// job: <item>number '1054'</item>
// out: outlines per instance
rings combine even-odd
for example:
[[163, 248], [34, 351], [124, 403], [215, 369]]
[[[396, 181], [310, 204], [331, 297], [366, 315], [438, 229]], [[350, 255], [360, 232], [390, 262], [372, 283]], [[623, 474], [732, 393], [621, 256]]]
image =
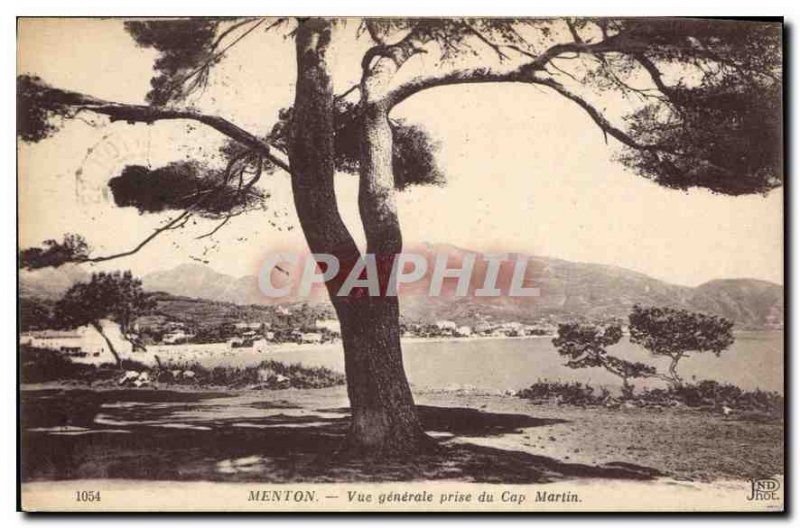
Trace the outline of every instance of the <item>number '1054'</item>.
[[75, 491], [76, 495], [75, 497], [77, 502], [96, 502], [101, 500], [100, 491]]

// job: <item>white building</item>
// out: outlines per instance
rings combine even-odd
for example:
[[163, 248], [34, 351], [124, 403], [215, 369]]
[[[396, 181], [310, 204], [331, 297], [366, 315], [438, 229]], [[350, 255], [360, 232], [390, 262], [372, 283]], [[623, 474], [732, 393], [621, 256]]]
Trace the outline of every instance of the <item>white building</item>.
[[255, 331], [260, 329], [263, 323], [257, 322], [238, 322], [234, 323], [234, 327], [238, 330], [251, 330]]
[[[69, 331], [45, 330], [28, 332], [20, 334], [20, 345], [24, 345], [57, 351], [69, 356], [73, 361], [81, 363], [113, 363], [115, 360], [104, 337], [92, 326], [88, 325]], [[115, 349], [123, 358], [132, 356], [133, 345], [123, 337], [117, 324], [105, 320], [100, 322], [104, 333], [112, 343]]]
[[102, 352], [107, 345], [100, 334], [94, 329], [88, 326], [84, 326], [74, 330], [66, 331], [48, 330], [29, 332], [25, 333], [20, 336], [20, 344], [35, 347], [60, 351], [65, 350], [80, 350], [88, 354], [92, 354], [98, 352]]
[[302, 333], [300, 338], [303, 343], [322, 343], [322, 334], [314, 332], [309, 332], [307, 333]]
[[460, 337], [468, 337], [472, 335], [472, 329], [468, 326], [461, 326], [456, 329], [455, 334]]
[[175, 344], [183, 342], [195, 336], [194, 334], [188, 333], [183, 330], [176, 330], [171, 332], [164, 335], [161, 341], [165, 344]]

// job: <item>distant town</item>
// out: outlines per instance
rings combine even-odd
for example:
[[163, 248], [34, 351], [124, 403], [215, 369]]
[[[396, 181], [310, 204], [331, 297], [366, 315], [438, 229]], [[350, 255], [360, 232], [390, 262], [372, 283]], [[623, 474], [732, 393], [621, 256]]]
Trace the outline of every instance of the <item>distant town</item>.
[[[315, 311], [304, 304], [297, 307], [275, 306], [269, 320], [245, 320], [220, 322], [216, 324], [199, 324], [187, 321], [169, 320], [163, 317], [144, 317], [134, 325], [135, 343], [142, 349], [173, 347], [184, 348], [188, 345], [216, 345], [215, 348], [264, 350], [271, 346], [286, 344], [314, 344], [335, 343], [340, 340], [340, 322], [332, 317], [312, 317], [316, 315], [327, 315], [324, 311]], [[430, 339], [499, 338], [549, 336], [555, 335], [558, 323], [544, 316], [542, 322], [527, 324], [515, 321], [503, 322], [485, 322], [469, 325], [450, 320], [439, 320], [431, 323], [409, 322], [401, 324], [402, 338], [407, 339]], [[119, 341], [121, 334], [114, 336], [114, 332], [104, 331], [105, 337], [89, 325], [72, 330], [60, 330], [45, 328], [24, 330], [20, 335], [20, 344], [38, 348], [56, 350], [72, 357], [96, 357], [103, 353], [108, 345], [105, 336]], [[126, 348], [115, 343], [116, 348]]]

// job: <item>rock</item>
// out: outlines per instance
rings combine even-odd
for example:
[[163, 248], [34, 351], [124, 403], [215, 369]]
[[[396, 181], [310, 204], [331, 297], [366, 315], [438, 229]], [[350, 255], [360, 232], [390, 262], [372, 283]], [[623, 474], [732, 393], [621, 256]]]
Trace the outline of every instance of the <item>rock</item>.
[[181, 377], [182, 371], [177, 369], [169, 371], [171, 375], [174, 379], [178, 379]]
[[125, 372], [124, 376], [120, 379], [118, 383], [122, 385], [126, 383], [131, 382], [139, 378], [140, 374], [138, 371], [129, 370]]
[[187, 379], [194, 379], [196, 375], [194, 371], [188, 370], [184, 371], [183, 370], [182, 376]]
[[287, 382], [291, 379], [286, 376], [279, 374], [276, 376], [276, 380], [278, 383], [282, 383]]

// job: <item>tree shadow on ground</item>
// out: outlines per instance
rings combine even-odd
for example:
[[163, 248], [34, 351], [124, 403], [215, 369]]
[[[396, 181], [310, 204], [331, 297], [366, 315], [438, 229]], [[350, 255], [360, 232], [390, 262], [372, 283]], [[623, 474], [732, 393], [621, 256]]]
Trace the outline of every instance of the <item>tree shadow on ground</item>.
[[[522, 452], [444, 441], [436, 452], [407, 459], [385, 460], [344, 458], [335, 453], [343, 441], [349, 425], [348, 409], [311, 410], [303, 415], [286, 414], [293, 406], [284, 401], [259, 403], [256, 408], [273, 410], [272, 414], [255, 418], [232, 417], [175, 421], [176, 412], [183, 416], [200, 407], [207, 412], [210, 406], [201, 400], [220, 396], [152, 391], [148, 397], [138, 397], [133, 402], [146, 405], [118, 405], [120, 394], [70, 391], [69, 395], [43, 391], [23, 395], [22, 481], [43, 480], [118, 478], [131, 479], [288, 482], [405, 481], [450, 479], [468, 482], [539, 483], [578, 478], [649, 479], [660, 474], [653, 469], [620, 463], [598, 466], [570, 463]], [[491, 413], [473, 409], [420, 406], [419, 411], [425, 430], [449, 436], [481, 437], [511, 433], [564, 421], [523, 415]], [[107, 417], [110, 413], [114, 420], [98, 423], [96, 417], [102, 412]], [[116, 402], [110, 409], [102, 403]]]

